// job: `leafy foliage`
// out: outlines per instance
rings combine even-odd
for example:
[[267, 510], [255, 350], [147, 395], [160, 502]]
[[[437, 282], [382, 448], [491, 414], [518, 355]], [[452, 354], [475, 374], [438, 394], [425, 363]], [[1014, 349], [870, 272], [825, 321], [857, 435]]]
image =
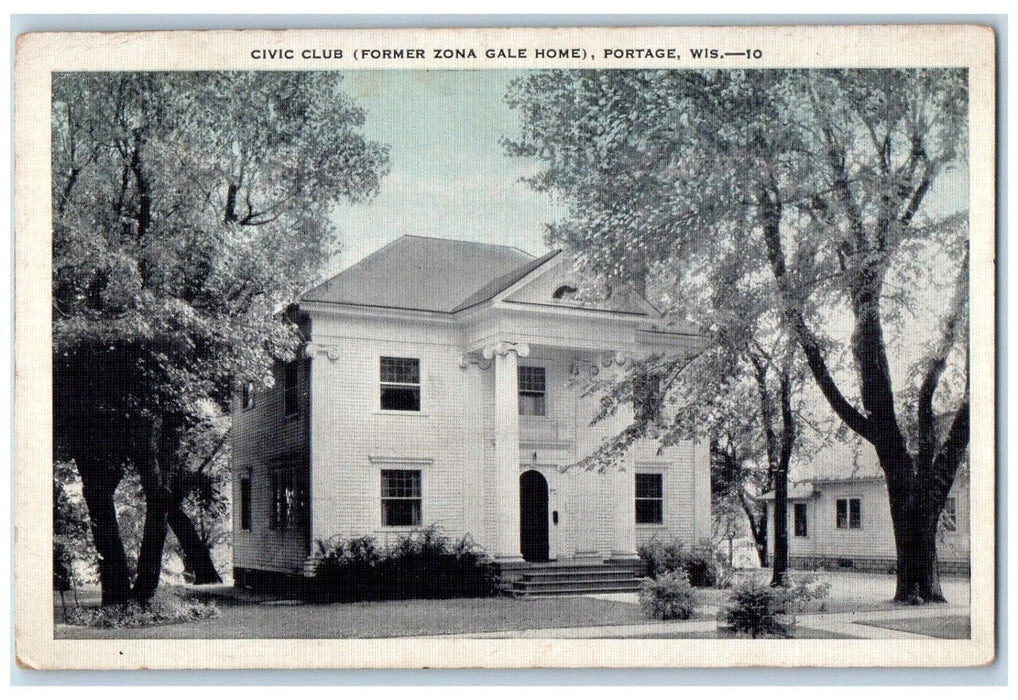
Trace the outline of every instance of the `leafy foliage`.
[[[755, 379], [757, 361], [770, 377], [760, 385], [760, 425], [770, 471], [782, 466], [796, 443], [800, 378], [805, 368], [839, 422], [875, 446], [888, 481], [892, 515], [899, 541], [899, 597], [918, 582], [928, 600], [941, 597], [935, 571], [935, 523], [968, 442], [967, 321], [967, 201], [951, 201], [952, 178], [966, 174], [968, 78], [964, 70], [932, 68], [912, 70], [720, 70], [554, 71], [527, 75], [511, 85], [506, 101], [521, 114], [520, 132], [505, 143], [509, 154], [538, 159], [543, 167], [529, 182], [539, 190], [556, 192], [568, 213], [548, 228], [548, 239], [573, 251], [584, 269], [597, 273], [609, 287], [644, 277], [655, 288], [659, 305], [673, 318], [689, 321], [708, 339], [707, 349], [692, 358], [658, 358], [665, 387], [675, 402], [661, 422], [630, 425], [593, 459], [615, 461], [633, 440], [661, 431], [663, 443], [703, 426], [713, 426], [716, 405], [731, 405], [740, 393], [724, 391], [734, 377]], [[754, 453], [752, 440], [736, 439], [737, 456]], [[617, 402], [627, 393], [620, 389], [606, 394]], [[736, 372], [740, 362], [755, 366]]]
[[119, 602], [130, 592], [127, 565], [112, 504], [113, 494], [127, 470], [137, 472], [144, 495], [145, 522], [134, 594], [143, 599], [154, 592], [166, 529], [165, 514], [180, 506], [193, 517], [223, 513], [214, 471], [200, 469], [199, 447], [217, 439], [232, 393], [239, 383], [268, 383], [273, 361], [292, 358], [301, 340], [297, 322], [283, 311], [302, 287], [313, 282], [339, 243], [330, 215], [335, 204], [372, 197], [387, 167], [387, 149], [361, 136], [365, 115], [340, 88], [341, 76], [331, 72], [101, 73], [55, 73], [52, 85], [52, 128], [54, 445], [57, 458], [77, 464], [93, 526], [105, 599]]
[[812, 606], [823, 612], [826, 608], [826, 601], [831, 589], [831, 584], [814, 571], [808, 573], [789, 576], [788, 583], [789, 596], [798, 612], [804, 612]]
[[477, 597], [492, 595], [498, 591], [498, 577], [493, 563], [486, 553], [466, 535], [452, 544], [438, 526], [433, 525], [402, 536], [387, 548], [378, 548], [373, 537], [335, 538], [317, 544], [318, 565], [311, 584], [312, 595], [322, 599], [348, 600]]
[[645, 563], [650, 578], [657, 578], [676, 573], [682, 574], [694, 587], [715, 587], [720, 581], [719, 555], [709, 542], [689, 549], [679, 538], [665, 543], [655, 538], [638, 548], [638, 554]]
[[192, 621], [217, 617], [220, 613], [215, 601], [205, 601], [195, 598], [182, 598], [175, 595], [161, 594], [144, 604], [133, 600], [125, 604], [94, 607], [78, 607], [64, 609], [65, 623], [72, 625], [103, 629], [135, 628]]
[[672, 571], [660, 575], [656, 578], [646, 579], [641, 585], [639, 600], [644, 613], [649, 617], [664, 620], [680, 619], [685, 620], [693, 616], [699, 601], [687, 575], [681, 571]]

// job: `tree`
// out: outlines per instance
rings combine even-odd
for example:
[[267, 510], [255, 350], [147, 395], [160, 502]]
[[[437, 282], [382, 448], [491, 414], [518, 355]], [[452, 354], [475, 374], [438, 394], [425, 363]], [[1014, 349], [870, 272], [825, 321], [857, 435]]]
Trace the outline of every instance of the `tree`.
[[[72, 460], [79, 471], [96, 547], [104, 604], [150, 598], [157, 586], [168, 525], [187, 549], [189, 518], [179, 510], [182, 483], [173, 483], [191, 459], [183, 447], [201, 427], [210, 405], [223, 413], [237, 384], [266, 381], [274, 358], [291, 358], [299, 341], [299, 329], [279, 311], [319, 272], [336, 248], [336, 232], [328, 217], [339, 201], [361, 201], [373, 195], [387, 167], [387, 149], [362, 137], [363, 113], [339, 88], [341, 77], [334, 73], [219, 72], [215, 73], [76, 73], [54, 75], [52, 126], [54, 444], [58, 459]], [[127, 469], [137, 472], [145, 498], [144, 528], [133, 583], [118, 524], [113, 496]]]
[[[638, 269], [696, 287], [698, 272], [737, 252], [747, 266], [732, 282], [768, 276], [771, 292], [767, 303], [779, 316], [780, 326], [799, 347], [814, 382], [839, 420], [874, 446], [887, 481], [897, 553], [897, 600], [942, 601], [936, 564], [936, 523], [968, 443], [967, 292], [967, 217], [930, 199], [945, 173], [966, 163], [967, 93], [965, 71], [952, 69], [914, 70], [762, 71], [604, 71], [535, 73], [512, 84], [507, 99], [522, 115], [522, 132], [508, 147], [517, 155], [540, 158], [545, 167], [532, 181], [536, 188], [564, 193], [568, 215], [549, 229], [549, 236], [580, 252], [582, 262], [614, 279], [625, 279]], [[903, 388], [895, 391], [894, 375], [917, 353], [917, 337], [929, 345]], [[916, 290], [938, 290], [951, 301], [946, 310], [924, 306]], [[851, 327], [851, 334], [838, 333], [842, 321]]]

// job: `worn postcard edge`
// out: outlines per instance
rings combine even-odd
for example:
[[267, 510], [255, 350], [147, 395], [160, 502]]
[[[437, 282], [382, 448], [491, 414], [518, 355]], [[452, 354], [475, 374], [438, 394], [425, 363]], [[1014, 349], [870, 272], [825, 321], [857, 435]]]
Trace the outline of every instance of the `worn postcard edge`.
[[[45, 669], [413, 668], [660, 667], [790, 666], [841, 667], [970, 666], [990, 663], [994, 659], [995, 465], [995, 169], [995, 38], [991, 28], [971, 25], [725, 26], [721, 27], [178, 31], [174, 32], [27, 34], [17, 39], [15, 70], [15, 531], [15, 660], [22, 668]], [[51, 586], [51, 505], [52, 489], [50, 281], [50, 75], [52, 71], [190, 69], [322, 70], [413, 69], [787, 67], [918, 67], [927, 65], [968, 67], [970, 81], [971, 407], [971, 640], [809, 640], [465, 640], [358, 639], [354, 640], [54, 640]], [[606, 48], [694, 47], [707, 45], [760, 48], [762, 58], [750, 64], [652, 58], [528, 60], [485, 58], [483, 49], [491, 47], [580, 46], [594, 54]], [[474, 47], [477, 59], [381, 60], [351, 57], [358, 47]], [[297, 58], [283, 62], [252, 58], [253, 49], [294, 48]], [[303, 51], [323, 47], [345, 47], [344, 59], [301, 58]]]

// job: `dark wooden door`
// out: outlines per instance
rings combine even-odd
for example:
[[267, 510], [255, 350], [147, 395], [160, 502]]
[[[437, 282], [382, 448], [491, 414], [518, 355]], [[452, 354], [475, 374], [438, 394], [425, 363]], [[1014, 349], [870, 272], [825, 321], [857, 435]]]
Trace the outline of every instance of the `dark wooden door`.
[[548, 498], [548, 486], [546, 480], [539, 472], [531, 470], [523, 473], [520, 478], [520, 512], [521, 554], [526, 561], [548, 561], [549, 557]]

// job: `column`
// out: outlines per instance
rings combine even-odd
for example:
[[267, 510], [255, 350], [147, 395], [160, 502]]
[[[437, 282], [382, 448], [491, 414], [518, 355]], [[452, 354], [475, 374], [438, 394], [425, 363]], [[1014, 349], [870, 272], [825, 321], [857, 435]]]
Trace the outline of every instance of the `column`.
[[483, 355], [486, 359], [494, 359], [495, 369], [495, 444], [496, 498], [495, 512], [496, 540], [495, 560], [501, 563], [522, 562], [520, 543], [519, 443], [518, 375], [518, 358], [529, 356], [529, 347], [522, 343], [501, 342], [484, 348]]
[[612, 493], [614, 494], [611, 561], [631, 561], [639, 559], [636, 549], [635, 498], [635, 473], [627, 461], [611, 474], [612, 482]]

